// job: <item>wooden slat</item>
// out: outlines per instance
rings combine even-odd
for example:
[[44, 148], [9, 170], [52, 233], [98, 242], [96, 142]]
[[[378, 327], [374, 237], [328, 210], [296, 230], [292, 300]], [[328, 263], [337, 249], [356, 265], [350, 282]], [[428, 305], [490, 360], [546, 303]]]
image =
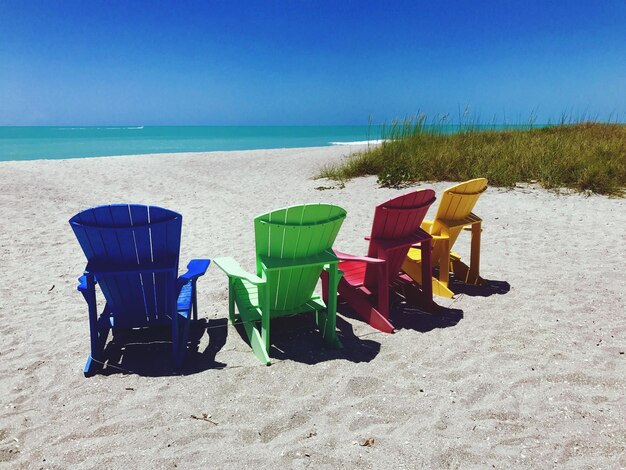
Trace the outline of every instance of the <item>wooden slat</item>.
[[180, 214], [176, 214], [175, 218], [167, 223], [166, 244], [165, 252], [167, 257], [171, 257], [175, 260], [176, 266], [178, 266], [179, 258], [179, 252], [181, 243], [182, 231], [182, 217]]
[[[93, 251], [92, 257], [90, 259], [107, 259], [108, 254], [106, 248], [99, 231], [90, 226], [84, 225], [85, 232], [89, 240], [89, 243]], [[94, 209], [90, 209], [83, 212], [82, 215], [83, 222], [89, 222], [96, 224], [96, 219], [94, 213]]]
[[282, 284], [281, 288], [284, 293], [283, 295], [279, 295], [279, 297], [275, 303], [275, 310], [285, 310], [290, 300], [288, 294], [290, 292], [294, 290], [292, 282], [292, 278], [296, 278], [296, 286], [301, 274], [301, 269], [287, 269], [282, 271], [281, 280]]
[[276, 310], [280, 302], [282, 304], [282, 297], [286, 296], [287, 293], [284, 287], [284, 281], [282, 278], [285, 270], [278, 270], [268, 274], [268, 280], [270, 287], [270, 307], [275, 310]]
[[168, 239], [167, 235], [168, 227], [168, 223], [153, 223], [156, 222], [162, 222], [167, 213], [171, 214], [171, 212], [157, 207], [150, 207], [149, 212], [151, 224], [150, 227], [150, 233], [152, 249], [152, 254], [154, 259], [159, 259], [176, 258], [176, 255], [173, 255], [171, 249], [168, 250]]
[[[148, 206], [129, 205], [132, 230], [138, 264], [143, 265], [148, 265], [153, 262], [151, 245]], [[155, 313], [153, 301], [154, 297], [154, 293], [153, 276], [146, 274], [141, 274], [139, 278], [139, 282], [141, 286], [141, 294], [144, 313], [147, 323], [155, 320], [154, 312]]]
[[263, 221], [257, 218], [254, 223], [255, 231], [255, 247], [257, 255], [268, 255], [269, 237], [269, 225], [261, 222]]
[[146, 264], [152, 262], [152, 250], [150, 240], [150, 228], [148, 225], [148, 208], [144, 206], [139, 206], [135, 205], [130, 207], [132, 230], [138, 261], [138, 264]]

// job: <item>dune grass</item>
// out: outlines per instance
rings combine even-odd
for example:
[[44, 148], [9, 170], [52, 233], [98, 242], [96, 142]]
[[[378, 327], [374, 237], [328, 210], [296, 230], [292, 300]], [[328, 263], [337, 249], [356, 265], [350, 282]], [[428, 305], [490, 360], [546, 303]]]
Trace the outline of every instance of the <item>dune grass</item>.
[[426, 125], [423, 118], [393, 124], [383, 132], [384, 143], [353, 155], [339, 164], [324, 167], [318, 176], [343, 181], [359, 176], [377, 175], [379, 184], [388, 187], [399, 187], [419, 181], [460, 181], [485, 176], [493, 186], [512, 187], [521, 182], [537, 182], [547, 189], [569, 188], [578, 191], [624, 197], [626, 184], [626, 124], [589, 123], [561, 124], [538, 128], [495, 130], [484, 130], [478, 126], [464, 126], [457, 133], [443, 134], [434, 126]]

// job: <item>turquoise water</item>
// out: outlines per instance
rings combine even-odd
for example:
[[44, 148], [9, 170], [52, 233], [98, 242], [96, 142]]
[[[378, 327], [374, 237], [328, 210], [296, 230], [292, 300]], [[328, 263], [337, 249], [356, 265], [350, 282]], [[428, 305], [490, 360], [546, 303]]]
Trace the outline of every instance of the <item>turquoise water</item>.
[[[328, 146], [339, 143], [358, 142], [381, 139], [381, 134], [389, 135], [390, 127], [373, 126], [197, 126], [79, 127], [0, 127], [0, 161], [47, 159], [59, 159], [104, 156], [183, 152], [196, 152]], [[436, 132], [453, 133], [462, 129], [457, 125], [431, 125], [427, 128]], [[495, 129], [528, 128], [528, 125], [475, 125], [473, 129]]]
[[345, 142], [362, 141], [380, 138], [380, 129], [367, 126], [235, 126], [135, 127], [0, 127], [0, 161], [20, 160], [79, 158], [84, 157], [145, 154], [150, 153], [191, 152], [325, 146], [333, 142]]

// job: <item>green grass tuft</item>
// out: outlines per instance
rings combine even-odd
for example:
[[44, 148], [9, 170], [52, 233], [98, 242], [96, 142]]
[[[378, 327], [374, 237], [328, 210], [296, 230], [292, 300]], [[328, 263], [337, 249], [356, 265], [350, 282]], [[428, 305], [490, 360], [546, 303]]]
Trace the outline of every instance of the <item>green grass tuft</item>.
[[341, 163], [325, 167], [318, 176], [344, 181], [358, 176], [377, 175], [379, 184], [386, 187], [399, 187], [419, 181], [461, 181], [485, 176], [493, 186], [512, 187], [521, 182], [537, 182], [547, 189], [570, 188], [578, 191], [619, 196], [624, 196], [626, 185], [626, 124], [586, 123], [564, 124], [532, 129], [482, 130], [477, 126], [467, 126], [453, 134], [442, 134], [433, 126], [426, 125], [423, 117], [413, 121], [396, 122], [388, 129], [383, 129], [384, 143], [353, 155]]

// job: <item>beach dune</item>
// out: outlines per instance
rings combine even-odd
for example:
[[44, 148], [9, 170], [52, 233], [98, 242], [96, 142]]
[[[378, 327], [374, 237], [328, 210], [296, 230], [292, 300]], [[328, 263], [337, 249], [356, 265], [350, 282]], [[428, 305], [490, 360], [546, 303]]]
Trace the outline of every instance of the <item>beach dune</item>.
[[[198, 283], [199, 316], [205, 321], [195, 332], [184, 375], [173, 374], [167, 334], [132, 335], [126, 348], [110, 347], [111, 366], [88, 380], [81, 373], [89, 351], [87, 307], [75, 286], [86, 262], [67, 221], [74, 213], [97, 204], [132, 203], [163, 206], [183, 214], [181, 258], [233, 256], [247, 269], [254, 270], [254, 216], [290, 204], [325, 202], [339, 205], [349, 212], [335, 245], [341, 251], [364, 255], [375, 205], [407, 190], [379, 189], [373, 176], [345, 183], [311, 179], [323, 164], [339, 160], [360, 146], [135, 156], [0, 163], [0, 468], [222, 468], [237, 467], [282, 468], [626, 468], [626, 307], [624, 298], [626, 247], [626, 200], [574, 194], [560, 195], [530, 186], [508, 189], [489, 188], [474, 209], [483, 219], [481, 275], [492, 282], [484, 290], [458, 286], [456, 299], [436, 298], [443, 312], [432, 316], [407, 305], [393, 306], [398, 333], [385, 335], [354, 318], [343, 305], [338, 323], [343, 350], [328, 349], [311, 322], [285, 319], [273, 326], [273, 366], [261, 366], [236, 328], [227, 324], [227, 279], [214, 265]], [[462, 255], [469, 253], [469, 236], [455, 246]], [[452, 183], [416, 184], [440, 192]]]

